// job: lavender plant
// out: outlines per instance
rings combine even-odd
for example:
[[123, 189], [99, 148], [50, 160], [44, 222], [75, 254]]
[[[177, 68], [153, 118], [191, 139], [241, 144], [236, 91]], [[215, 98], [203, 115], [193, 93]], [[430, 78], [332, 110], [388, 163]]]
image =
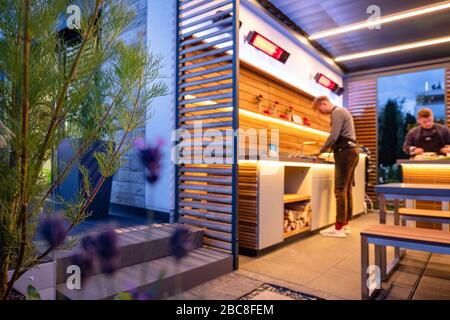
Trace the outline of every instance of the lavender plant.
[[[60, 17], [68, 5], [67, 1], [51, 0], [2, 0], [0, 4], [0, 70], [4, 80], [0, 81], [0, 270], [0, 299], [8, 299], [15, 283], [24, 273], [42, 262], [45, 257], [60, 244], [62, 237], [88, 216], [87, 209], [106, 179], [114, 174], [123, 164], [122, 157], [131, 145], [129, 134], [144, 124], [148, 108], [153, 98], [165, 94], [167, 88], [157, 80], [161, 58], [152, 55], [141, 45], [128, 45], [120, 40], [120, 36], [133, 20], [134, 14], [121, 1], [105, 0], [81, 0], [82, 12], [80, 29], [74, 29], [78, 42], [74, 45], [64, 43], [60, 33], [55, 31]], [[54, 191], [93, 142], [99, 140], [109, 141], [104, 151], [95, 153], [102, 177], [95, 185], [90, 185], [89, 179], [85, 179], [76, 199], [61, 202], [68, 223], [62, 233], [48, 235], [49, 247], [38, 255], [33, 240], [38, 229], [38, 217], [42, 211], [53, 216], [52, 206], [47, 205]], [[91, 124], [76, 133], [82, 142], [71, 158], [49, 184], [43, 172], [44, 165], [49, 162], [61, 141], [72, 134], [68, 123], [82, 122], [87, 107], [89, 111]], [[73, 53], [70, 60], [62, 58], [67, 51]], [[9, 270], [13, 270], [12, 277], [8, 278]], [[44, 233], [49, 226], [42, 225]], [[86, 263], [88, 257], [79, 257]], [[82, 174], [86, 175], [86, 170], [81, 167]], [[105, 269], [113, 270], [113, 265]]]

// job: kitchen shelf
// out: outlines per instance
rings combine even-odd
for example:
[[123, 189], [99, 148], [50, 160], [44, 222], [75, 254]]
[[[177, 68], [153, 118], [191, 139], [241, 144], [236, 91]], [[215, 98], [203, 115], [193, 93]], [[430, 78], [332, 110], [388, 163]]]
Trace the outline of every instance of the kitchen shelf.
[[282, 119], [274, 116], [248, 110], [243, 108], [239, 108], [239, 115], [245, 116], [254, 119], [261, 120], [261, 121], [273, 123], [289, 127], [297, 130], [314, 134], [319, 136], [323, 138], [327, 138], [329, 136], [329, 132], [324, 131], [310, 127], [305, 125], [301, 125], [291, 121]]
[[301, 201], [310, 200], [311, 198], [311, 196], [310, 195], [302, 194], [284, 194], [283, 199], [284, 203], [292, 203]]
[[296, 230], [285, 232], [283, 234], [283, 238], [285, 239], [295, 235], [310, 231], [311, 229], [311, 227], [310, 226], [306, 226], [304, 227]]

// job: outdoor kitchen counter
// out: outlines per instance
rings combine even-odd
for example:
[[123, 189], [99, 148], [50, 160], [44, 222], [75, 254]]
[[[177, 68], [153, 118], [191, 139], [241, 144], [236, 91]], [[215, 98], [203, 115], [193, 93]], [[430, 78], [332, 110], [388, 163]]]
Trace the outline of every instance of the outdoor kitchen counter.
[[[334, 192], [334, 163], [327, 162], [321, 159], [313, 159], [289, 157], [281, 157], [277, 160], [239, 160], [239, 234], [241, 253], [253, 255], [292, 239], [299, 237], [304, 233], [320, 229], [334, 223], [336, 208]], [[285, 205], [304, 201], [310, 204], [311, 210], [311, 221], [309, 226], [297, 232], [284, 233], [284, 223]], [[355, 186], [353, 190], [353, 201], [354, 215], [364, 212], [365, 176], [365, 161], [360, 160], [355, 172]], [[364, 158], [365, 154], [359, 157]]]
[[448, 160], [413, 160], [399, 159], [398, 161], [397, 159], [397, 164], [403, 165], [406, 164], [412, 164], [416, 165], [417, 164], [436, 165], [450, 165], [450, 159]]
[[403, 183], [412, 183], [443, 184], [450, 183], [450, 160], [397, 160], [397, 164], [401, 165], [403, 178]]
[[[427, 184], [450, 184], [450, 160], [397, 160], [397, 164], [401, 165], [402, 173], [402, 182], [406, 183]], [[422, 209], [443, 210], [448, 210], [449, 206], [449, 202], [425, 201], [405, 200], [405, 207]], [[416, 222], [417, 226], [422, 227], [432, 227], [440, 230], [441, 225], [432, 224], [421, 222]]]

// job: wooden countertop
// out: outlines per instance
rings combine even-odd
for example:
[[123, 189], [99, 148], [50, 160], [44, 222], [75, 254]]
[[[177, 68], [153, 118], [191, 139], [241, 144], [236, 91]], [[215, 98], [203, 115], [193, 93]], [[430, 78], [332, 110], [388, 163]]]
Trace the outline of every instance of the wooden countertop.
[[[269, 160], [271, 159], [265, 160], [261, 160], [259, 159], [255, 161], [265, 161], [284, 162], [296, 162], [300, 164], [304, 163], [305, 164], [325, 164], [334, 165], [334, 163], [330, 162], [328, 162], [319, 158], [315, 159], [306, 158], [302, 158], [288, 157], [280, 156], [278, 160]], [[248, 157], [242, 157], [238, 160], [249, 160]]]

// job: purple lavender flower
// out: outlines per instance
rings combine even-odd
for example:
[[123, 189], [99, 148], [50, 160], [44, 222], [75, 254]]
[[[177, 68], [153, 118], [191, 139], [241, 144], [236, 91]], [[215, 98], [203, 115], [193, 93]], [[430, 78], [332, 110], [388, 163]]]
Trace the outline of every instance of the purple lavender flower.
[[110, 228], [98, 234], [95, 243], [95, 247], [99, 258], [100, 268], [101, 271], [106, 274], [111, 275], [120, 267], [119, 251], [118, 244], [118, 238], [116, 232], [111, 228]]
[[83, 250], [78, 253], [72, 257], [71, 262], [72, 264], [77, 266], [80, 268], [81, 272], [81, 277], [83, 281], [92, 271], [94, 266], [94, 256]]
[[118, 241], [116, 232], [111, 228], [109, 228], [104, 231], [100, 232], [97, 236], [95, 243], [96, 250], [100, 258], [105, 259], [109, 259], [117, 256], [119, 252], [117, 244]]
[[101, 259], [99, 260], [100, 264], [100, 271], [105, 274], [109, 276], [113, 275], [120, 267], [120, 262], [118, 257], [114, 257], [112, 258], [107, 260], [105, 259]]
[[171, 253], [178, 262], [187, 255], [194, 247], [192, 236], [187, 228], [182, 226], [178, 226], [172, 235], [170, 241]]
[[38, 228], [39, 232], [44, 240], [48, 242], [51, 248], [55, 248], [62, 244], [67, 236], [67, 232], [66, 221], [62, 216], [58, 215], [54, 215], [48, 217], [41, 222]]
[[96, 252], [97, 239], [92, 235], [87, 234], [89, 235], [84, 236], [81, 241], [81, 247], [83, 251], [92, 256], [95, 256]]
[[134, 300], [144, 301], [151, 300], [154, 298], [152, 294], [150, 292], [146, 292], [142, 293], [133, 292], [132, 295]]
[[150, 184], [154, 184], [158, 181], [161, 169], [161, 156], [162, 158], [161, 148], [164, 143], [162, 139], [157, 139], [155, 146], [151, 146], [146, 143], [143, 138], [139, 138], [135, 140], [135, 146], [138, 152], [141, 161], [146, 170], [146, 179]]

